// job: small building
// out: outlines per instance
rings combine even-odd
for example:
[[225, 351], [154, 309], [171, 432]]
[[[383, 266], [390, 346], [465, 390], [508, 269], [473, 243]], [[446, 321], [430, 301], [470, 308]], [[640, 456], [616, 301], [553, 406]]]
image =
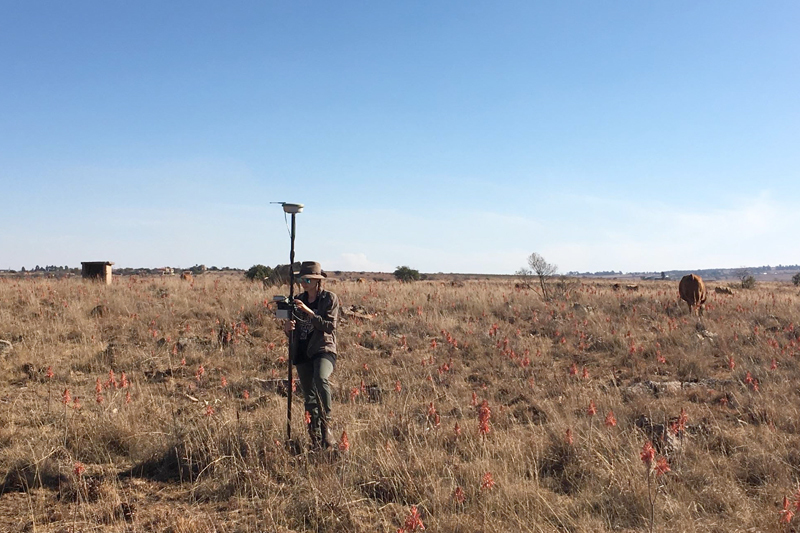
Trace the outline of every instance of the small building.
[[103, 281], [109, 286], [112, 282], [112, 268], [113, 262], [103, 261], [98, 262], [81, 262], [82, 268], [81, 272], [82, 274], [82, 278], [98, 280], [99, 281]]

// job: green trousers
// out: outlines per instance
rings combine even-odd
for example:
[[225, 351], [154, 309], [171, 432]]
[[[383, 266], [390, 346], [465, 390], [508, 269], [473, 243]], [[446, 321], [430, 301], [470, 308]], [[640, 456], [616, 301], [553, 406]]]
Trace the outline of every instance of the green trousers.
[[329, 378], [334, 369], [334, 362], [323, 355], [296, 365], [296, 369], [304, 397], [305, 409], [309, 414], [311, 419], [309, 430], [312, 441], [316, 443], [324, 442], [327, 432], [330, 427], [330, 414], [332, 403], [332, 397]]

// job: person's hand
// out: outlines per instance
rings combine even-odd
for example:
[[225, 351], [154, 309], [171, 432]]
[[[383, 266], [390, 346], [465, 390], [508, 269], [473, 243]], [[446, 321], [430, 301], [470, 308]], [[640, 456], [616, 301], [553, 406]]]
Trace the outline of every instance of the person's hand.
[[313, 310], [312, 310], [304, 303], [299, 299], [294, 299], [294, 303], [296, 307], [297, 308], [305, 313], [310, 316], [314, 316], [315, 314]]
[[286, 320], [284, 323], [284, 330], [287, 335], [290, 335], [291, 333], [295, 328], [296, 324], [294, 320]]

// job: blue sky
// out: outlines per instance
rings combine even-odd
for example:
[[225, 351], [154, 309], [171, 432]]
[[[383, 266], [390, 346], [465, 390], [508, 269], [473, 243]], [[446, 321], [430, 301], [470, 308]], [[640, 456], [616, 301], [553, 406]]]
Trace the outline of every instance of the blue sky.
[[319, 260], [327, 270], [389, 270], [404, 264], [425, 272], [513, 273], [536, 251], [564, 271], [685, 269], [800, 263], [800, 31], [800, 4], [793, 2], [680, 2], [586, 1], [560, 2], [83, 2], [0, 1], [0, 268], [53, 264], [75, 266], [86, 260], [112, 260], [119, 266], [247, 266], [288, 262], [289, 242], [282, 212], [269, 201], [293, 201], [307, 205], [298, 219], [297, 258]]

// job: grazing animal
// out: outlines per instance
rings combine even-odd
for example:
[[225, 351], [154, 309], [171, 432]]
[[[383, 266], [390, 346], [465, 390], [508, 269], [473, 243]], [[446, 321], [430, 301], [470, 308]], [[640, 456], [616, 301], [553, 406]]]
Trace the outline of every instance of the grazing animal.
[[716, 288], [715, 286], [715, 292], [719, 294], [733, 295], [734, 294], [731, 288], [727, 287], [721, 287], [717, 286]]
[[627, 285], [626, 286], [626, 290], [631, 291], [638, 291], [638, 285], [633, 284], [629, 284]]
[[680, 298], [688, 304], [690, 313], [694, 310], [695, 314], [702, 315], [703, 311], [703, 307], [707, 297], [706, 289], [703, 280], [699, 276], [692, 274], [688, 274], [681, 279], [679, 283], [679, 292]]
[[360, 284], [366, 283], [366, 282], [365, 278], [361, 277], [359, 278], [357, 278], [356, 282]]
[[185, 280], [191, 282], [193, 281], [193, 277], [192, 273], [188, 271], [183, 271], [180, 276], [181, 280]]

